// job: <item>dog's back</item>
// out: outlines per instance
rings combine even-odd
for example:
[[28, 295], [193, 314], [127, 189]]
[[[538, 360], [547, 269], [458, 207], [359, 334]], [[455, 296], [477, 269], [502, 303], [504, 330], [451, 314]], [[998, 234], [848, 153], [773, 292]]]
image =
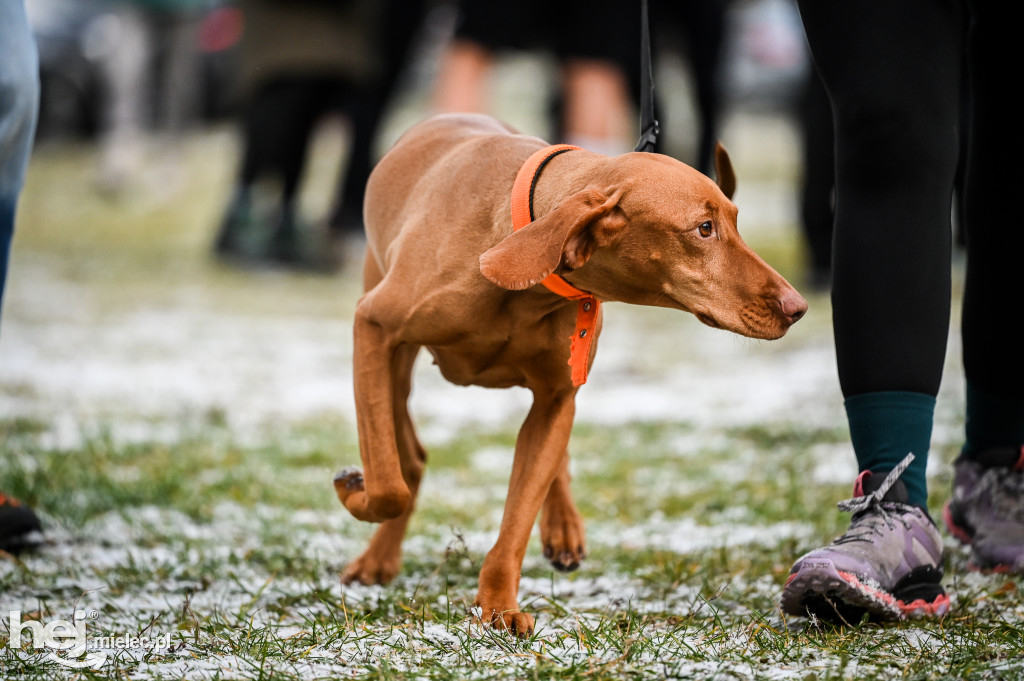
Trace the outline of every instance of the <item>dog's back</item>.
[[[481, 232], [508, 221], [509, 210], [507, 202], [494, 202], [494, 196], [507, 196], [523, 154], [516, 155], [517, 149], [532, 149], [544, 146], [544, 141], [523, 135], [488, 116], [473, 114], [452, 114], [433, 117], [406, 132], [376, 166], [368, 181], [364, 209], [368, 248], [383, 273], [389, 270], [395, 257], [410, 246], [416, 251], [415, 257], [462, 256], [475, 267], [475, 257], [505, 235], [495, 232], [492, 238]], [[480, 243], [480, 249], [467, 248], [467, 240]], [[461, 242], [456, 249], [445, 245], [452, 240]], [[465, 263], [449, 263], [454, 268]]]

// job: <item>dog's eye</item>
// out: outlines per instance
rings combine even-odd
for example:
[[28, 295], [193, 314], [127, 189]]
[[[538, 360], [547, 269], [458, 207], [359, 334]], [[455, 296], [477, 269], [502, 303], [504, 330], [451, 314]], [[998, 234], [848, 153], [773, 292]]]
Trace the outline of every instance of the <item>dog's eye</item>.
[[713, 233], [713, 223], [710, 221], [704, 221], [698, 228], [699, 234], [703, 237], [710, 237]]

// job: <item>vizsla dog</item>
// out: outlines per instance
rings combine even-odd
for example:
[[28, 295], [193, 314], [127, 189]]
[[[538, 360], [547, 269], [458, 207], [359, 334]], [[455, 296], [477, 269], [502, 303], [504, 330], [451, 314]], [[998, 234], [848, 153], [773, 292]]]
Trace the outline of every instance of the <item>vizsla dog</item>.
[[362, 469], [345, 469], [333, 481], [339, 499], [356, 519], [381, 523], [366, 550], [342, 573], [343, 582], [388, 583], [399, 571], [402, 540], [413, 509], [426, 458], [407, 408], [414, 358], [421, 347], [427, 348], [445, 378], [455, 384], [502, 388], [522, 385], [533, 392], [533, 403], [517, 439], [505, 509], [497, 541], [482, 563], [476, 604], [484, 621], [524, 636], [532, 632], [535, 620], [516, 606], [521, 566], [537, 514], [545, 554], [558, 569], [573, 570], [586, 555], [583, 522], [570, 493], [567, 450], [578, 388], [585, 381], [601, 328], [600, 303], [611, 300], [691, 311], [703, 323], [754, 338], [777, 339], [806, 311], [806, 301], [740, 239], [736, 226], [737, 207], [730, 200], [736, 182], [728, 156], [720, 145], [715, 156], [719, 184], [677, 160], [653, 153], [630, 153], [613, 158], [519, 134], [492, 118], [480, 115], [441, 115], [414, 126], [377, 165], [368, 183], [364, 213], [368, 240], [363, 294], [354, 321], [354, 384]]

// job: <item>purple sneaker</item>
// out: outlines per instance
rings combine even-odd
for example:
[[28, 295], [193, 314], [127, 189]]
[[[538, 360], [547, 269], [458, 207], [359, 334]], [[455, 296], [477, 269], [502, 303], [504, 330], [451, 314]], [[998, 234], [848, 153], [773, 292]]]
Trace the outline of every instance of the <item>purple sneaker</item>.
[[972, 546], [970, 568], [1024, 574], [1024, 446], [1019, 450], [1010, 448], [984, 452], [970, 460], [962, 457], [955, 463], [952, 499], [947, 504], [944, 510], [945, 523], [952, 534], [961, 541]]
[[948, 611], [950, 602], [941, 584], [943, 547], [939, 531], [925, 511], [907, 503], [907, 492], [899, 476], [914, 457], [910, 455], [882, 480], [865, 470], [859, 475], [854, 488], [855, 498], [839, 503], [840, 509], [854, 513], [848, 531], [827, 546], [807, 553], [794, 564], [781, 597], [781, 610], [790, 615], [809, 615], [836, 623], [857, 624], [866, 613], [874, 620], [899, 620], [908, 618], [942, 616]]

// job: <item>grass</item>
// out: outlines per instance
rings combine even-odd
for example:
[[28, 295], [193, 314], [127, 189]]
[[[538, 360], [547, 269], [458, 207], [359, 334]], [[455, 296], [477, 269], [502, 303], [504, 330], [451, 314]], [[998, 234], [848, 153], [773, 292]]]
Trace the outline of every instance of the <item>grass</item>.
[[[581, 474], [574, 480], [588, 521], [591, 557], [571, 576], [552, 572], [540, 557], [535, 541], [525, 565], [521, 604], [538, 615], [538, 631], [522, 642], [482, 627], [469, 615], [477, 569], [499, 518], [473, 495], [452, 495], [464, 474], [500, 501], [505, 470], [485, 470], [465, 460], [467, 450], [492, 450], [494, 436], [469, 433], [434, 452], [419, 511], [411, 529], [403, 575], [389, 587], [342, 587], [335, 576], [368, 537], [368, 528], [344, 516], [330, 490], [331, 444], [354, 440], [345, 423], [315, 421], [279, 430], [258, 447], [239, 445], [216, 423], [174, 444], [148, 443], [118, 446], [102, 435], [68, 451], [34, 446], [38, 426], [15, 421], [2, 424], [9, 445], [4, 487], [43, 511], [50, 543], [34, 553], [8, 559], [0, 573], [1, 602], [47, 620], [65, 616], [75, 607], [97, 612], [88, 629], [90, 637], [143, 632], [170, 635], [172, 650], [115, 650], [95, 678], [537, 678], [541, 679], [670, 678], [1017, 678], [1021, 673], [1023, 604], [1016, 580], [968, 573], [962, 552], [950, 551], [948, 583], [957, 595], [952, 612], [944, 620], [882, 626], [864, 622], [840, 629], [781, 615], [777, 596], [790, 561], [798, 551], [839, 531], [844, 520], [837, 512], [814, 515], [785, 505], [736, 503], [736, 499], [794, 498], [810, 509], [827, 509], [845, 490], [829, 485], [803, 489], [796, 476], [748, 476], [732, 486], [707, 478], [707, 461], [730, 457], [730, 450], [682, 458], [658, 454], [656, 444], [693, 425], [664, 423], [582, 428], [579, 444], [592, 450], [598, 441], [610, 444], [596, 453], [609, 470], [624, 469], [703, 481], [699, 493], [610, 481], [604, 469]], [[26, 647], [0, 656], [6, 678], [63, 678], [68, 672]], [[803, 432], [779, 430], [771, 439], [788, 443], [780, 461], [798, 461], [813, 443]], [[624, 439], [651, 443], [653, 459], [640, 464], [614, 445]], [[790, 520], [811, 521], [775, 538], [729, 540], [753, 527], [766, 534]], [[665, 536], [689, 531], [698, 537], [687, 552], [674, 551]], [[613, 511], [601, 501], [611, 487], [626, 490]]]
[[[71, 670], [29, 646], [11, 649], [8, 627], [0, 626], [0, 678], [11, 679], [665, 679], [1024, 679], [1024, 599], [1018, 578], [968, 572], [965, 550], [948, 540], [946, 583], [954, 605], [944, 620], [833, 627], [780, 613], [777, 598], [794, 557], [840, 533], [848, 519], [833, 506], [850, 492], [850, 456], [831, 365], [827, 297], [812, 298], [812, 312], [780, 343], [755, 345], [663, 312], [611, 306], [592, 383], [584, 387], [572, 444], [575, 495], [587, 523], [589, 557], [574, 574], [552, 572], [534, 536], [523, 569], [520, 604], [538, 617], [536, 634], [521, 641], [480, 626], [471, 613], [478, 569], [498, 530], [521, 403], [447, 387], [427, 365], [419, 373], [413, 402], [431, 458], [398, 579], [388, 587], [341, 586], [337, 574], [362, 550], [372, 530], [340, 509], [330, 483], [335, 469], [359, 460], [349, 394], [351, 313], [359, 288], [354, 268], [331, 276], [224, 268], [205, 256], [230, 179], [232, 138], [216, 131], [198, 136], [182, 149], [189, 172], [177, 198], [140, 190], [121, 198], [101, 198], [90, 189], [93, 150], [59, 145], [39, 150], [23, 203], [0, 349], [0, 488], [37, 508], [46, 526], [45, 543], [34, 551], [0, 558], [0, 620], [15, 610], [46, 623], [84, 611], [89, 638], [146, 634], [162, 645], [106, 645], [100, 669]], [[954, 356], [939, 407], [931, 478], [934, 510], [945, 498], [960, 428]], [[744, 212], [746, 239], [790, 278], [800, 279], [793, 224], [759, 224], [756, 204]], [[331, 143], [319, 146], [310, 206], [325, 206], [322, 187], [330, 187]], [[743, 186], [748, 150], [731, 145]]]

